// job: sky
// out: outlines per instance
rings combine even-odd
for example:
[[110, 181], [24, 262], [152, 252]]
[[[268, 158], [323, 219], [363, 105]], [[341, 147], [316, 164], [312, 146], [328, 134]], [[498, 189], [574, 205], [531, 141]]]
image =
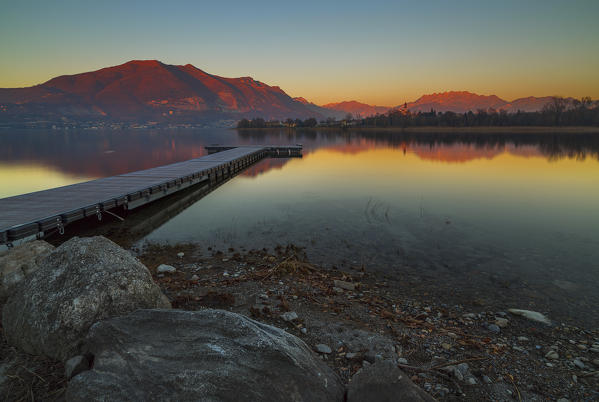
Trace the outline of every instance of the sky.
[[280, 1], [111, 1], [58, 1], [0, 0], [0, 88], [32, 86], [56, 76], [91, 71], [137, 59], [156, 59], [168, 64], [191, 64], [212, 74], [228, 77], [250, 76], [269, 85], [278, 85], [291, 96], [301, 96], [317, 104], [353, 100], [378, 105], [391, 106], [414, 100], [423, 94], [455, 90], [497, 95], [509, 101], [519, 97], [556, 95], [599, 98], [599, 0], [441, 1]]

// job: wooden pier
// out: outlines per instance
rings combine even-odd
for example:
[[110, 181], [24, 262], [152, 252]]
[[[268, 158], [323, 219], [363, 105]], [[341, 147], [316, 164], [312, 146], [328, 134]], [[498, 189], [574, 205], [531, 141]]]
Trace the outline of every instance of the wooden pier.
[[114, 208], [133, 209], [197, 184], [205, 182], [214, 182], [233, 175], [265, 157], [301, 157], [302, 146], [213, 146], [205, 147], [209, 155], [186, 161], [158, 167], [56, 188], [0, 199], [0, 244], [10, 245], [13, 241], [34, 235], [41, 237], [48, 232], [56, 230], [63, 234], [65, 225], [87, 217], [94, 216], [101, 221], [103, 213], [114, 214]]

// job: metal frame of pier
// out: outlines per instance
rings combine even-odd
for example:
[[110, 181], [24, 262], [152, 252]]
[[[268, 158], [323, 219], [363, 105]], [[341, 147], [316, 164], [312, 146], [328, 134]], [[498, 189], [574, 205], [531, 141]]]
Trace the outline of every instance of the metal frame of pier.
[[10, 245], [13, 241], [35, 235], [39, 237], [51, 231], [57, 230], [63, 234], [65, 225], [84, 218], [96, 216], [101, 221], [103, 212], [114, 214], [109, 211], [119, 207], [127, 210], [131, 210], [194, 185], [205, 182], [215, 182], [225, 177], [229, 177], [265, 157], [301, 157], [302, 145], [286, 146], [214, 146], [205, 147], [209, 155], [198, 158], [149, 169], [21, 195], [0, 199], [0, 244]]

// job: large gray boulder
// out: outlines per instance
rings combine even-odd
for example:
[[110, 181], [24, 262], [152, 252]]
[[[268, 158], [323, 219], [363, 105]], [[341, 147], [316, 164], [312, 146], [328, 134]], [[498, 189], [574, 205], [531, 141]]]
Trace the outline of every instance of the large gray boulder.
[[47, 256], [41, 268], [36, 271], [16, 289], [3, 308], [2, 321], [5, 337], [9, 343], [31, 354], [40, 354], [64, 361], [78, 354], [83, 340], [92, 324], [106, 318], [125, 314], [142, 308], [170, 308], [170, 304], [153, 280], [148, 269], [128, 252], [104, 237], [80, 238], [75, 237], [58, 247]]
[[392, 361], [386, 360], [382, 360], [363, 368], [353, 376], [349, 385], [348, 384], [347, 402], [399, 402], [404, 401], [425, 402], [434, 402], [433, 398], [414, 384]]
[[8, 296], [12, 293], [16, 285], [28, 277], [39, 268], [41, 262], [55, 247], [44, 241], [36, 240], [21, 244], [11, 249], [0, 254], [0, 302], [5, 301]]
[[66, 397], [67, 401], [132, 401], [149, 400], [172, 401], [311, 401], [344, 401], [344, 388], [336, 374], [318, 358], [302, 340], [278, 328], [257, 322], [244, 316], [223, 310], [206, 309], [198, 311], [166, 310], [140, 310], [126, 316], [114, 318], [97, 323], [90, 329], [84, 352], [93, 355], [93, 368], [76, 376], [69, 382]]

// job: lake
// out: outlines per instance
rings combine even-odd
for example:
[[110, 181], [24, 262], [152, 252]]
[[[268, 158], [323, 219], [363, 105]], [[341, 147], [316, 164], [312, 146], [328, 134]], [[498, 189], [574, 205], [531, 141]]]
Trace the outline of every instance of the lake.
[[395, 285], [406, 287], [406, 296], [432, 297], [448, 304], [467, 304], [493, 310], [523, 308], [546, 312], [551, 318], [596, 326], [599, 321], [599, 180], [599, 134], [530, 133], [526, 134], [406, 133], [377, 130], [247, 130], [206, 129], [200, 130], [42, 131], [0, 131], [0, 198], [190, 159], [204, 155], [204, 144], [304, 144], [303, 158], [263, 160], [217, 188], [191, 191], [129, 215], [119, 229], [129, 234], [131, 246], [141, 247], [149, 242], [165, 243], [192, 242], [215, 249], [270, 248], [291, 243], [305, 247], [311, 260], [330, 268], [377, 270]]

